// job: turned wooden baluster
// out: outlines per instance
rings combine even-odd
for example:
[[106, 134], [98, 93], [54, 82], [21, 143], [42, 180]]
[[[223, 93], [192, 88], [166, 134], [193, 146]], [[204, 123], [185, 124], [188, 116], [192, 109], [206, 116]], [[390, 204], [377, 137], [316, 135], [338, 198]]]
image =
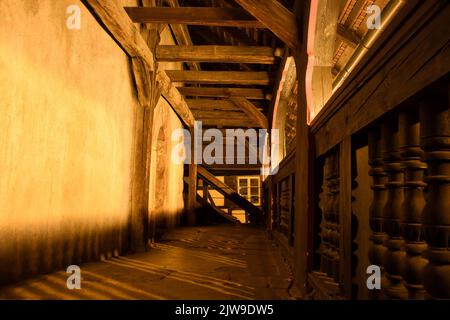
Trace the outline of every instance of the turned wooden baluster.
[[425, 254], [429, 261], [424, 270], [424, 285], [427, 292], [432, 298], [450, 299], [450, 248], [449, 244], [450, 238], [450, 115], [448, 95], [441, 96], [437, 95], [422, 103], [420, 110], [421, 132], [421, 144], [424, 151], [424, 160], [428, 166], [428, 174], [426, 179], [428, 190], [427, 202], [423, 212], [425, 239], [429, 247]]
[[325, 161], [324, 172], [324, 188], [326, 197], [325, 198], [321, 224], [321, 245], [319, 250], [321, 256], [320, 271], [325, 274], [328, 274], [330, 269], [330, 262], [329, 258], [330, 250], [329, 236], [330, 232], [328, 219], [331, 205], [332, 204], [331, 183], [331, 179], [332, 175], [331, 170], [331, 160], [328, 156]]
[[423, 230], [421, 220], [422, 212], [425, 205], [425, 201], [423, 192], [426, 185], [423, 181], [426, 164], [421, 159], [423, 152], [420, 146], [420, 133], [419, 110], [411, 108], [400, 113], [399, 124], [399, 136], [402, 161], [402, 166], [404, 169], [404, 200], [402, 208], [402, 215], [404, 220], [401, 224], [401, 233], [406, 242], [405, 247], [406, 255], [405, 262], [405, 267], [402, 274], [408, 293], [408, 299], [423, 299], [425, 296], [425, 291], [423, 285], [423, 270], [428, 261], [421, 256], [427, 246], [423, 238]]
[[384, 120], [382, 127], [383, 159], [384, 165], [384, 169], [388, 176], [388, 180], [386, 186], [388, 195], [386, 204], [383, 210], [384, 224], [388, 239], [384, 242], [387, 249], [384, 256], [383, 262], [388, 282], [383, 288], [383, 292], [391, 299], [406, 299], [408, 294], [401, 275], [406, 255], [403, 249], [404, 241], [401, 236], [400, 229], [400, 224], [403, 220], [402, 213], [402, 206], [404, 198], [404, 176], [399, 149], [398, 118]]
[[324, 215], [325, 215], [328, 198], [327, 191], [327, 179], [326, 181], [327, 173], [328, 162], [326, 158], [323, 168], [323, 174], [322, 193], [321, 206], [320, 206], [322, 214], [321, 217], [320, 231], [319, 235], [320, 239], [320, 243], [317, 252], [319, 255], [320, 263], [319, 268], [320, 272], [325, 274], [326, 270], [325, 252], [326, 248], [324, 240], [325, 238], [325, 224]]
[[[382, 284], [386, 283], [383, 264], [383, 258], [387, 249], [383, 244], [387, 237], [384, 227], [383, 210], [387, 200], [387, 192], [386, 187], [387, 179], [387, 175], [384, 171], [383, 167], [382, 150], [381, 135], [379, 130], [373, 129], [369, 131], [368, 139], [369, 145], [369, 164], [371, 168], [369, 174], [372, 178], [373, 183], [371, 187], [373, 191], [373, 199], [369, 211], [369, 222], [372, 233], [370, 237], [371, 243], [369, 249], [369, 260], [372, 265], [379, 266], [382, 270]], [[372, 299], [377, 299], [381, 298], [379, 290], [371, 290], [370, 292]]]
[[329, 220], [330, 222], [330, 241], [332, 250], [331, 253], [332, 267], [330, 276], [334, 279], [336, 283], [339, 283], [339, 276], [340, 278], [339, 269], [340, 258], [339, 249], [340, 234], [339, 231], [339, 206], [340, 202], [339, 191], [340, 184], [339, 177], [339, 159], [337, 153], [333, 153], [332, 158], [332, 177], [331, 181], [332, 185], [332, 202]]

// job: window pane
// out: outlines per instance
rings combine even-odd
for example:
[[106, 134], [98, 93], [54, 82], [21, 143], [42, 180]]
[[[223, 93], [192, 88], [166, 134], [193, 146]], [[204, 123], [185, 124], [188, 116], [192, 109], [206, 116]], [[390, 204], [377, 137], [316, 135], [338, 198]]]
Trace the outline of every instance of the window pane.
[[242, 196], [247, 196], [248, 194], [248, 188], [244, 187], [246, 188], [240, 188], [239, 194], [244, 195]]
[[259, 179], [251, 179], [251, 186], [254, 187], [258, 187], [259, 185]]
[[239, 186], [242, 187], [246, 187], [248, 184], [248, 180], [246, 179], [239, 179]]

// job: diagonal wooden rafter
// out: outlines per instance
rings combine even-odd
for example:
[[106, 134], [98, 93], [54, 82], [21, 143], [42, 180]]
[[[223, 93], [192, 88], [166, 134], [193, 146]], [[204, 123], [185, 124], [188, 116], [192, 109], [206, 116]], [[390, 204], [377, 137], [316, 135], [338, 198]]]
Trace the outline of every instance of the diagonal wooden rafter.
[[242, 97], [231, 97], [230, 100], [238, 107], [247, 114], [249, 118], [256, 122], [257, 124], [261, 126], [261, 128], [268, 129], [268, 122], [266, 117], [262, 112], [258, 110], [256, 106], [247, 99]]
[[202, 26], [218, 26], [237, 27], [260, 28], [266, 28], [261, 22], [255, 19], [244, 10], [238, 8], [234, 9], [228, 8], [200, 7], [180, 7], [176, 8], [168, 7], [125, 7], [126, 11], [132, 20], [137, 23], [149, 23], [172, 24], [182, 24]]
[[[136, 27], [130, 19], [124, 10], [117, 2], [108, 0], [83, 0], [83, 2], [103, 25], [115, 40], [131, 58], [138, 58], [147, 66], [142, 69], [151, 72], [155, 72], [154, 57], [148, 46]], [[160, 70], [156, 72], [156, 82], [161, 93], [181, 119], [186, 125], [192, 127], [195, 120], [193, 115], [189, 109], [183, 97], [172, 83], [165, 71]], [[147, 77], [145, 74], [143, 77]]]
[[277, 36], [287, 45], [293, 49], [299, 48], [299, 33], [297, 20], [294, 14], [287, 9], [282, 4], [275, 0], [237, 0], [235, 1], [257, 19]]
[[276, 62], [277, 54], [279, 55], [279, 51], [268, 47], [226, 46], [202, 45], [200, 46], [158, 46], [156, 54], [158, 61], [185, 62], [213, 62], [236, 63], [269, 64], [273, 64]]

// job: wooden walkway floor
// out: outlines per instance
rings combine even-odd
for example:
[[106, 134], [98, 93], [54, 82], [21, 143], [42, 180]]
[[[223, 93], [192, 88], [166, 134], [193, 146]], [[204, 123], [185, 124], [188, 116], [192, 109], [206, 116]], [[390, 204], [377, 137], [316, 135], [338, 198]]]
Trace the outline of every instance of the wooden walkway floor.
[[192, 300], [215, 299], [219, 300], [290, 299], [289, 290], [291, 283], [290, 271], [280, 255], [279, 250], [267, 237], [263, 230], [244, 226], [223, 226], [184, 228], [171, 231], [149, 252], [117, 258], [101, 262], [80, 265], [82, 275], [81, 290], [69, 290], [65, 284], [69, 275], [62, 271], [28, 280], [10, 287], [0, 288], [0, 299], [99, 299], [103, 300], [118, 299], [187, 299]]

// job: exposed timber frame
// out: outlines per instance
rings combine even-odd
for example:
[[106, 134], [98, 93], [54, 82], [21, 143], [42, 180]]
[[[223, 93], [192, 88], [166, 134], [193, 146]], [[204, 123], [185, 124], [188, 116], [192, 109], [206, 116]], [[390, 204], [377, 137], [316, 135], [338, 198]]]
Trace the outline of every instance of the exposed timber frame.
[[[145, 41], [142, 37], [139, 31], [128, 16], [124, 9], [116, 1], [98, 0], [83, 0], [84, 3], [102, 24], [108, 32], [131, 58], [140, 58], [146, 65], [147, 70], [155, 73], [154, 56]], [[161, 92], [162, 96], [167, 100], [184, 124], [191, 128], [194, 124], [194, 118], [182, 96], [177, 89], [172, 83], [164, 70], [158, 70], [156, 73], [156, 83]]]

